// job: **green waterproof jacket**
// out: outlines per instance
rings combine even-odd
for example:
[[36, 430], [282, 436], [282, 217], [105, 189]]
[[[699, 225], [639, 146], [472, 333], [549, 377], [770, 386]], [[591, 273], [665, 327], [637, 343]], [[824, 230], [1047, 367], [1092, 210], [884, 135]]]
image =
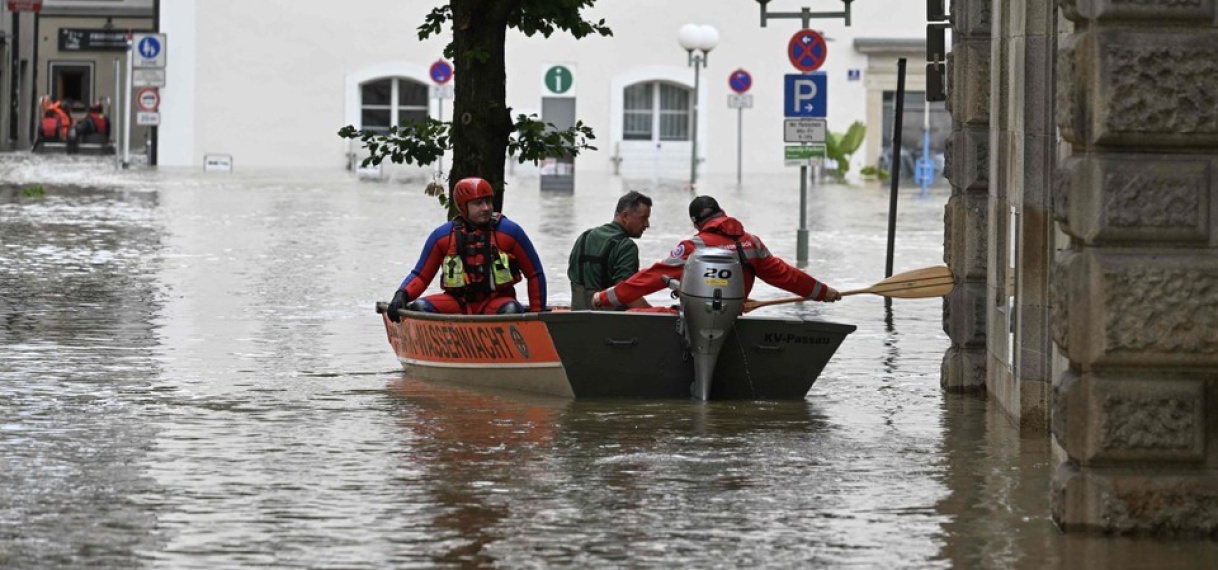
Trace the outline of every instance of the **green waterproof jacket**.
[[639, 267], [637, 244], [627, 236], [623, 227], [616, 222], [611, 222], [586, 231], [578, 237], [569, 256], [568, 276], [572, 287], [572, 310], [591, 310], [590, 302], [592, 294], [612, 286], [628, 278], [638, 271]]

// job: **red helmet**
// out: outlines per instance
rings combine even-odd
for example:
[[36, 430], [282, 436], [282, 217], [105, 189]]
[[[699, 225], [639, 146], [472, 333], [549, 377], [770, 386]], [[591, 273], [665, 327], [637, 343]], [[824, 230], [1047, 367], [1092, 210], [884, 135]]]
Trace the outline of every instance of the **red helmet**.
[[475, 177], [470, 177], [458, 181], [453, 190], [453, 199], [460, 215], [464, 216], [468, 215], [467, 207], [467, 203], [471, 201], [483, 198], [492, 197], [494, 193], [492, 187], [486, 180]]

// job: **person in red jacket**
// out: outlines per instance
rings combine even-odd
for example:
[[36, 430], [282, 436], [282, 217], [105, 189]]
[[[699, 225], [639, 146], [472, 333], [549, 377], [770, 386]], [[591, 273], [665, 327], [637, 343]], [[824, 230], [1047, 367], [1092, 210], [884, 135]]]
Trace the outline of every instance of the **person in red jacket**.
[[[459, 215], [434, 230], [426, 241], [417, 264], [395, 292], [388, 311], [389, 319], [398, 322], [398, 309], [455, 314], [505, 314], [526, 312], [525, 307], [517, 301], [514, 285], [524, 278], [528, 279], [529, 312], [542, 312], [546, 304], [546, 282], [541, 262], [528, 236], [520, 226], [493, 210], [493, 189], [486, 180], [479, 178], [464, 178], [453, 187], [453, 199]], [[441, 276], [442, 293], [421, 297], [438, 272]]]
[[43, 140], [62, 141], [68, 140], [69, 128], [72, 123], [71, 117], [63, 108], [60, 101], [53, 102], [44, 102], [44, 115], [41, 125], [41, 136]]
[[737, 252], [745, 268], [744, 279], [745, 295], [749, 294], [757, 277], [769, 284], [808, 299], [825, 302], [834, 302], [842, 298], [837, 290], [819, 281], [771, 254], [760, 238], [745, 231], [743, 225], [736, 219], [727, 215], [712, 196], [699, 196], [689, 204], [690, 219], [698, 230], [697, 236], [682, 241], [670, 252], [669, 257], [635, 274], [626, 280], [593, 296], [593, 306], [598, 307], [620, 307], [665, 287], [662, 277], [680, 278], [687, 258], [699, 247], [718, 247]]
[[89, 109], [85, 118], [78, 122], [78, 134], [82, 136], [97, 135], [104, 140], [109, 138], [109, 122], [104, 113], [104, 109], [101, 103], [94, 103]]

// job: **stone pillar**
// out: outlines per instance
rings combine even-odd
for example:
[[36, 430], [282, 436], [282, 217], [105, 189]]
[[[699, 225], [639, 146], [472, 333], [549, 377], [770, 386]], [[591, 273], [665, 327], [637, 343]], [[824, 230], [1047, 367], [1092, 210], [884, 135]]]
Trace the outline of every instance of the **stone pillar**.
[[989, 198], [990, 43], [991, 9], [990, 0], [953, 0], [951, 11], [953, 15], [953, 45], [948, 57], [950, 77], [947, 107], [953, 118], [953, 132], [947, 144], [945, 176], [951, 182], [952, 194], [945, 208], [945, 259], [955, 276], [958, 287], [944, 300], [944, 328], [952, 343], [942, 362], [941, 387], [953, 391], [971, 391], [984, 389], [986, 357], [986, 304], [988, 202]]
[[1048, 277], [1053, 253], [1050, 192], [1056, 149], [1056, 134], [1053, 122], [1052, 58], [1057, 11], [1053, 0], [996, 0], [993, 5], [992, 31], [991, 149], [989, 194], [986, 391], [1024, 429], [1047, 431], [1052, 346], [1048, 326]]
[[1047, 434], [1049, 428], [1050, 402], [1054, 353], [1050, 324], [1050, 276], [1057, 247], [1053, 217], [1054, 174], [1060, 140], [1054, 120], [1055, 96], [1054, 58], [1059, 20], [1056, 0], [1029, 0], [1026, 5], [1022, 60], [1019, 79], [1022, 83], [1022, 132], [1018, 142], [1023, 151], [1021, 202], [1018, 209], [1017, 250], [1021, 253], [1012, 266], [1017, 270], [1011, 277], [1014, 290], [1016, 321], [1014, 367], [1014, 378], [1019, 387], [1019, 422], [1022, 428]]
[[1052, 335], [1070, 366], [1054, 380], [1051, 425], [1058, 466], [1053, 479], [1052, 516], [1067, 531], [1081, 529], [1123, 533], [1218, 535], [1218, 216], [1218, 31], [1214, 0], [1062, 0], [1063, 15], [1075, 23], [1075, 31], [1064, 38], [1057, 52], [1057, 122], [1073, 156], [1064, 161], [1054, 211], [1072, 244], [1057, 258], [1051, 282]]

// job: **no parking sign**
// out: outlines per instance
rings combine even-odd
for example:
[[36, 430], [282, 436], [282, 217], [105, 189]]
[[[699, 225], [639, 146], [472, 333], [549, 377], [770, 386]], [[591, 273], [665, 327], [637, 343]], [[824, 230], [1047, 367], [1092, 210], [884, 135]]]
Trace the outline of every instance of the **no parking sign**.
[[823, 64], [827, 56], [827, 46], [824, 37], [814, 30], [804, 29], [795, 33], [789, 42], [787, 53], [789, 59], [793, 66], [804, 72], [810, 72], [819, 69]]
[[752, 82], [752, 77], [745, 69], [738, 69], [729, 75], [729, 86], [736, 94], [743, 94], [751, 88]]
[[431, 65], [429, 69], [429, 75], [434, 82], [440, 85], [444, 85], [452, 78], [453, 70], [451, 64], [444, 60], [438, 60]]

